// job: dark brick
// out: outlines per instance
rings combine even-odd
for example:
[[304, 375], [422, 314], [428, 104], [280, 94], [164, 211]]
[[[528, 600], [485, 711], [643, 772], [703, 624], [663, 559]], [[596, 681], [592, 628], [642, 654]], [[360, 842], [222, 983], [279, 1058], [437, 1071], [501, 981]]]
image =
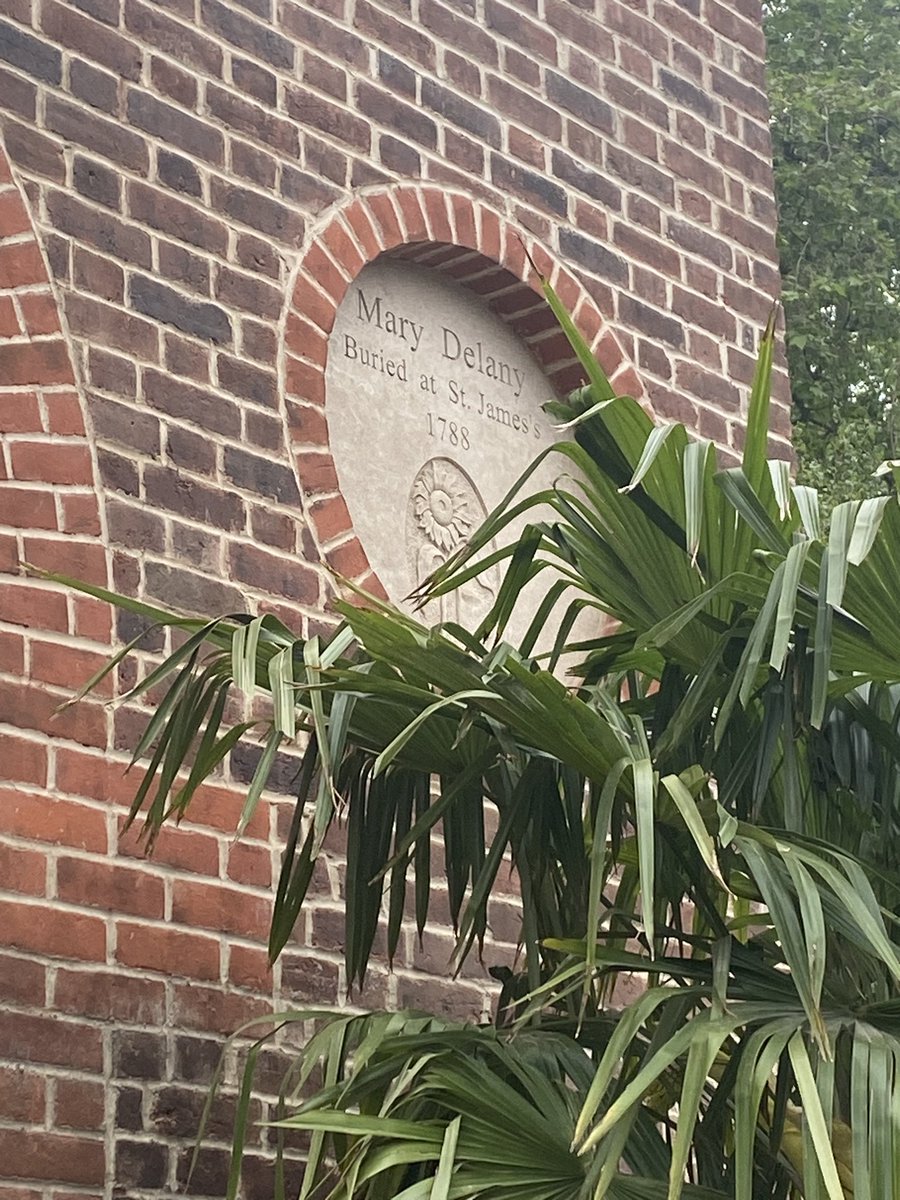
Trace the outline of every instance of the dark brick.
[[224, 159], [224, 140], [220, 131], [204, 121], [194, 117], [148, 93], [131, 88], [127, 98], [127, 114], [129, 121], [139, 128], [180, 148], [189, 154], [213, 164], [221, 164]]
[[129, 360], [110, 353], [98, 347], [91, 347], [89, 351], [88, 365], [90, 382], [96, 388], [114, 393], [119, 396], [132, 397], [136, 394], [136, 370], [134, 364]]
[[100, 447], [98, 451], [98, 465], [101, 479], [104, 485], [112, 490], [135, 496], [139, 494], [140, 482], [138, 470], [136, 464], [131, 460], [115, 454]]
[[346, 70], [342, 67], [336, 66], [313, 54], [309, 49], [304, 51], [303, 80], [312, 87], [329, 95], [340, 101], [346, 101], [348, 92], [348, 82]]
[[294, 66], [294, 43], [274, 30], [250, 18], [237, 13], [215, 0], [202, 0], [201, 15], [204, 25], [227, 41], [269, 66], [292, 71]]
[[128, 1141], [117, 1139], [115, 1145], [115, 1180], [118, 1187], [125, 1189], [139, 1189], [162, 1188], [166, 1182], [168, 1170], [168, 1152], [166, 1146], [149, 1142]]
[[[228, 1150], [206, 1146], [200, 1149], [194, 1162], [193, 1151], [188, 1147], [179, 1153], [177, 1172], [180, 1190], [188, 1191], [188, 1177], [190, 1176], [190, 1192], [192, 1196], [214, 1197], [219, 1198], [226, 1194], [228, 1184], [230, 1155]], [[242, 1186], [242, 1195], [246, 1191]]]
[[488, 28], [515, 43], [526, 48], [529, 53], [553, 63], [557, 62], [557, 39], [552, 31], [524, 17], [521, 11], [521, 4], [514, 7], [500, 3], [496, 0], [485, 0], [485, 17]]
[[246, 610], [246, 601], [241, 591], [210, 577], [164, 564], [151, 561], [146, 564], [145, 570], [147, 595], [171, 607], [182, 608], [193, 613], [215, 615], [242, 612]]
[[279, 318], [282, 309], [284, 298], [282, 289], [263, 279], [224, 267], [218, 267], [216, 278], [216, 296], [225, 303], [258, 317]]
[[619, 319], [622, 324], [634, 327], [649, 337], [662, 340], [679, 349], [684, 347], [684, 334], [681, 324], [672, 318], [629, 296], [623, 295], [619, 301]]
[[422, 85], [422, 103], [428, 108], [440, 115], [444, 120], [465, 130], [492, 146], [499, 147], [501, 140], [499, 119], [493, 114], [471, 103], [437, 82], [429, 79], [424, 79]]
[[152, 265], [151, 239], [141, 230], [112, 214], [99, 211], [66, 192], [49, 192], [47, 199], [47, 211], [57, 230], [88, 244], [104, 254], [149, 269]]
[[212, 475], [216, 464], [216, 446], [205, 434], [200, 434], [175, 426], [168, 426], [166, 433], [166, 444], [168, 460], [176, 467], [181, 467], [196, 473]]
[[219, 355], [217, 363], [219, 386], [241, 399], [273, 409], [277, 404], [277, 381], [273, 372], [267, 371], [236, 358]]
[[[367, 150], [370, 143], [370, 129], [367, 121], [344, 107], [306, 88], [291, 85], [286, 92], [286, 105], [288, 114], [301, 125], [316, 129], [355, 149]], [[359, 110], [369, 117], [378, 118], [360, 98]]]
[[232, 172], [247, 180], [258, 188], [273, 190], [276, 182], [279, 162], [273, 155], [257, 146], [236, 140], [231, 142], [230, 153]]
[[732, 249], [726, 242], [691, 223], [679, 220], [673, 217], [668, 221], [668, 232], [671, 239], [679, 246], [706, 259], [722, 269], [730, 269], [732, 265]]
[[159, 419], [154, 415], [143, 409], [123, 404], [111, 399], [91, 394], [89, 398], [89, 409], [97, 438], [152, 456], [158, 456], [161, 444]]
[[130, 283], [131, 306], [138, 312], [198, 337], [219, 343], [230, 342], [232, 334], [230, 319], [223, 309], [212, 303], [195, 301], [149, 277], [134, 275]]
[[[164, 518], [143, 506], [125, 503], [110, 495], [107, 499], [106, 509], [107, 523], [110, 538], [113, 543], [137, 552], [151, 552], [162, 554], [166, 551], [166, 531]], [[121, 1072], [128, 1075], [128, 1070]]]
[[319, 1004], [333, 1004], [338, 994], [339, 969], [336, 963], [330, 962], [311, 956], [297, 956], [286, 954], [282, 957], [282, 979], [284, 988], [290, 992], [294, 1002]]
[[419, 19], [424, 27], [460, 51], [467, 57], [471, 57], [492, 66], [498, 63], [498, 42], [482, 27], [479, 21], [471, 19], [472, 14], [466, 13], [463, 6], [455, 2], [449, 4], [441, 3], [436, 0], [420, 0]]
[[232, 56], [232, 78], [235, 86], [245, 93], [266, 104], [274, 106], [277, 98], [277, 81], [275, 75], [258, 64], [236, 56]]
[[62, 56], [60, 51], [28, 33], [11, 25], [4, 21], [0, 21], [0, 58], [11, 64], [18, 70], [44, 82], [57, 85], [62, 81]]
[[557, 140], [561, 137], [562, 119], [559, 113], [539, 99], [504, 79], [492, 76], [489, 81], [489, 96], [492, 103], [500, 112], [548, 139]]
[[143, 40], [182, 63], [188, 64], [216, 78], [221, 77], [223, 58], [222, 50], [206, 33], [174, 20], [164, 13], [160, 6], [144, 3], [140, 0], [125, 0], [124, 9], [126, 27]]
[[[348, 170], [348, 158], [344, 153], [310, 135], [305, 139], [304, 154], [306, 167], [308, 171], [319, 175], [338, 184], [343, 188], [346, 182]], [[370, 164], [364, 163], [367, 183], [387, 180], [387, 176], [379, 172]], [[354, 162], [354, 172], [358, 164]]]
[[378, 78], [393, 92], [404, 95], [414, 100], [416, 96], [417, 75], [414, 70], [393, 56], [382, 50], [377, 51]]
[[117, 1088], [115, 1094], [116, 1099], [115, 1116], [115, 1129], [131, 1132], [141, 1132], [143, 1128], [142, 1105], [143, 1094], [140, 1088]]
[[34, 83], [10, 72], [4, 68], [0, 68], [0, 93], [3, 97], [6, 111], [15, 113], [31, 121], [35, 119], [36, 109], [37, 88]]
[[435, 48], [433, 41], [418, 29], [395, 18], [375, 7], [366, 0], [357, 0], [355, 12], [356, 27], [362, 34], [389, 47], [397, 53], [411, 59], [427, 70], [434, 71], [436, 64]]
[[249, 491], [269, 496], [285, 504], [300, 505], [300, 497], [293, 469], [283, 464], [247, 452], [239, 448], [227, 446], [225, 450], [224, 468], [227, 475], [235, 485]]
[[100, 21], [112, 26], [118, 26], [121, 5], [119, 0], [71, 0], [75, 7]]
[[315, 605], [319, 597], [319, 580], [312, 568], [294, 558], [280, 557], [244, 543], [231, 543], [229, 550], [229, 577], [275, 596], [281, 596], [300, 604]]
[[604, 95], [608, 96], [619, 106], [651, 122], [664, 130], [669, 129], [669, 106], [659, 98], [633, 82], [609, 71], [604, 71]]
[[674, 184], [672, 178], [653, 166], [617, 147], [609, 146], [607, 150], [606, 163], [607, 167], [624, 182], [645, 192], [658, 200], [670, 205], [674, 204]]
[[204, 523], [218, 529], [235, 531], [244, 527], [244, 506], [242, 500], [232, 493], [215, 489], [188, 477], [171, 468], [149, 465], [144, 470], [145, 493], [149, 504], [156, 505], [169, 511]]
[[615, 283], [626, 284], [628, 277], [628, 266], [622, 258], [609, 250], [598, 241], [584, 236], [573, 230], [564, 229], [559, 231], [559, 244], [561, 254], [573, 260], [590, 273]]
[[215, 395], [204, 389], [174, 378], [169, 374], [150, 369], [143, 372], [144, 395], [147, 402], [153, 407], [179, 419], [187, 420], [200, 427], [234, 438], [240, 438], [241, 416], [238, 406], [224, 397]]
[[117, 113], [119, 100], [119, 81], [116, 76], [79, 59], [74, 59], [70, 64], [69, 70], [70, 90], [75, 97], [96, 108], [111, 114]]
[[151, 63], [151, 82], [155, 90], [174, 100], [178, 105], [189, 110], [194, 109], [197, 104], [198, 86], [196, 77], [180, 67], [166, 60], [153, 56]]
[[715, 66], [711, 70], [712, 87], [716, 94], [724, 97], [745, 110], [752, 116], [763, 121], [768, 115], [768, 105], [765, 93], [758, 88], [746, 84]]
[[720, 105], [708, 92], [661, 67], [659, 74], [660, 86], [663, 92], [709, 120], [718, 122], [720, 114]]
[[210, 1083], [219, 1064], [223, 1048], [218, 1041], [199, 1037], [179, 1036], [175, 1040], [175, 1061], [174, 1070], [176, 1078], [184, 1081], [206, 1085]]
[[273, 512], [269, 508], [255, 507], [251, 509], [251, 532], [256, 540], [288, 552], [293, 552], [296, 540], [295, 523], [290, 517]]
[[158, 251], [159, 271], [160, 275], [182, 285], [188, 290], [200, 295], [210, 295], [210, 261], [177, 244], [166, 242], [159, 242]]
[[552, 154], [552, 173], [555, 178], [564, 182], [608, 207], [617, 210], [621, 207], [621, 191], [607, 176], [580, 164], [562, 151], [555, 148]]
[[242, 223], [283, 242], [295, 245], [302, 240], [304, 229], [303, 217], [294, 209], [260, 193], [219, 180], [213, 180], [212, 201], [215, 208]]
[[387, 127], [417, 143], [433, 150], [437, 145], [437, 127], [434, 121], [416, 108], [365, 82], [360, 82], [357, 89], [359, 110], [372, 120]]
[[368, 74], [370, 51], [367, 41], [313, 12], [307, 0], [283, 0], [281, 11], [282, 25], [299, 43], [316, 47], [319, 51]]
[[612, 107], [596, 94], [572, 82], [565, 76], [554, 71], [548, 71], [546, 78], [548, 98], [576, 116], [579, 120], [595, 128], [610, 133], [614, 131], [614, 115]]
[[287, 156], [296, 157], [299, 146], [299, 134], [294, 124], [222, 88], [210, 85], [207, 89], [207, 103], [210, 113], [232, 131], [240, 131], [255, 141], [261, 141]]
[[165, 1069], [166, 1048], [164, 1036], [157, 1034], [113, 1029], [112, 1037], [113, 1073], [115, 1077], [155, 1080], [163, 1078]]
[[402, 176], [409, 177], [415, 177], [421, 175], [421, 157], [418, 151], [406, 143], [388, 135], [382, 135], [379, 140], [379, 159], [384, 166]]
[[140, 76], [142, 57], [140, 46], [130, 39], [88, 17], [77, 12], [70, 4], [58, 3], [54, 0], [42, 0], [42, 27], [45, 34], [68, 50], [73, 51], [90, 60], [101, 64], [123, 78], [133, 80]]
[[239, 264], [257, 275], [264, 275], [276, 280], [281, 276], [282, 261], [278, 253], [267, 240], [252, 234], [240, 234], [237, 240], [236, 253]]
[[559, 215], [565, 215], [567, 210], [567, 200], [565, 191], [557, 184], [552, 182], [544, 175], [540, 175], [506, 159], [496, 153], [491, 154], [491, 180], [502, 191], [511, 191], [517, 195]]
[[76, 146], [83, 146], [99, 156], [123, 166], [137, 173], [146, 174], [149, 161], [148, 149], [145, 140], [138, 134], [128, 129], [120, 122], [114, 122], [55, 96], [48, 96], [46, 102], [46, 123], [48, 128]]
[[61, 144], [39, 133], [31, 126], [22, 125], [8, 118], [4, 124], [4, 133], [7, 153], [20, 169], [29, 171], [58, 183], [65, 182], [66, 171], [63, 149]]
[[159, 149], [157, 157], [157, 172], [159, 180], [168, 187], [176, 191], [197, 197], [202, 196], [202, 183], [198, 169], [190, 160], [165, 149]]
[[73, 180], [76, 192], [111, 209], [118, 209], [121, 201], [120, 178], [116, 172], [98, 162], [76, 155], [74, 159]]

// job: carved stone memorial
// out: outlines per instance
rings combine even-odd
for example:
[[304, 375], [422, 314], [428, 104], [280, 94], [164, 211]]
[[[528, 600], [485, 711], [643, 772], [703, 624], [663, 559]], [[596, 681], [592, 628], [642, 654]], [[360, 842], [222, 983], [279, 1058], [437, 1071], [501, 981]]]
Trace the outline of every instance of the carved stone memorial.
[[[411, 591], [466, 541], [540, 451], [560, 438], [540, 408], [554, 394], [539, 365], [520, 338], [476, 295], [428, 267], [381, 260], [362, 269], [339, 308], [331, 337], [326, 374], [326, 409], [331, 450], [352, 523], [373, 568], [393, 601], [403, 606]], [[502, 568], [495, 568], [425, 609], [425, 620], [453, 620], [472, 628], [486, 614], [496, 594]], [[526, 487], [547, 486], [565, 465], [553, 455]], [[531, 596], [509, 631], [513, 637], [524, 632], [536, 600]], [[510, 541], [525, 523], [512, 526], [503, 541]]]

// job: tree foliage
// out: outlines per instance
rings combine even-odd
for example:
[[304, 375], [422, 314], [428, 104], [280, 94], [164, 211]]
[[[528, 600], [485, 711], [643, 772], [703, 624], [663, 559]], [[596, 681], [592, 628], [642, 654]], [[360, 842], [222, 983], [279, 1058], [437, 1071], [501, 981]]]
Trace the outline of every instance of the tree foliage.
[[779, 224], [779, 243], [794, 412], [794, 433], [802, 480], [822, 489], [824, 499], [833, 502], [876, 494], [881, 488], [871, 475], [882, 460], [898, 456], [894, 426], [900, 370], [900, 8], [894, 0], [767, 0], [768, 77]]
[[[526, 479], [427, 587], [430, 596], [455, 587], [494, 560], [506, 565], [494, 607], [478, 629], [426, 625], [376, 601], [341, 605], [344, 623], [330, 641], [302, 640], [271, 616], [194, 621], [86, 587], [189, 636], [134, 689], [163, 696], [135, 753], [151, 758], [134, 806], [152, 833], [189, 807], [193, 790], [248, 729], [223, 730], [224, 696], [233, 688], [272, 696], [263, 757], [244, 810], [251, 815], [278, 744], [302, 730], [308, 737], [275, 907], [270, 950], [276, 956], [297, 919], [328, 831], [339, 820], [347, 829], [346, 952], [348, 977], [361, 984], [381, 921], [391, 954], [407, 910], [425, 928], [435, 872], [442, 871], [457, 932], [457, 963], [484, 939], [493, 884], [510, 859], [522, 883], [522, 971], [507, 978], [494, 1027], [470, 1027], [419, 1014], [283, 1013], [280, 1022], [312, 1025], [313, 1035], [285, 1075], [276, 1136], [301, 1128], [312, 1138], [302, 1200], [322, 1188], [345, 1200], [679, 1200], [891, 1200], [900, 1193], [900, 687], [900, 504], [891, 496], [840, 505], [825, 523], [814, 490], [791, 482], [786, 463], [765, 461], [772, 326], [763, 337], [742, 467], [718, 471], [713, 446], [676, 425], [655, 426], [634, 400], [617, 396], [549, 292], [591, 383], [550, 410], [576, 437], [551, 451], [560, 465], [555, 486], [530, 496]], [[503, 633], [525, 582], [543, 574], [548, 594], [523, 642], [509, 645]], [[237, 1194], [256, 1050], [251, 1050], [238, 1110], [230, 1195]], [[571, 619], [587, 610], [616, 621], [615, 632], [570, 644]], [[647, 991], [621, 1009], [612, 1001], [617, 978], [635, 973], [646, 979]], [[555, 603], [564, 616], [550, 657], [534, 653]], [[552, 670], [560, 652], [581, 656], [581, 672], [566, 684]], [[533, 518], [519, 539], [504, 544], [510, 520], [524, 512]]]

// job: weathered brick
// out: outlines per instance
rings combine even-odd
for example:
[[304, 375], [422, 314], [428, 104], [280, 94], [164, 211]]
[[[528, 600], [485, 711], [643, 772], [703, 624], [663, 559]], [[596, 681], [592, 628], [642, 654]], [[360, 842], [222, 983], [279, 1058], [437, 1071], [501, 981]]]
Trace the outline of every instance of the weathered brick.
[[588, 238], [572, 230], [564, 229], [559, 233], [560, 252], [573, 260], [590, 273], [619, 284], [628, 283], [628, 268], [624, 259], [606, 248], [594, 239]]
[[226, 312], [216, 304], [195, 301], [147, 276], [135, 275], [130, 279], [129, 292], [132, 307], [141, 314], [170, 325], [193, 336], [218, 343], [230, 342], [232, 335], [231, 322]]
[[71, 4], [60, 3], [55, 0], [44, 0], [41, 11], [43, 31], [52, 39], [79, 55], [108, 68], [120, 77], [131, 80], [137, 78], [140, 72], [142, 57], [140, 47], [128, 38], [87, 16], [78, 13]]
[[460, 127], [490, 145], [498, 147], [501, 141], [500, 123], [496, 115], [489, 111], [473, 104], [436, 81], [424, 79], [422, 83], [421, 101], [424, 106], [437, 114], [450, 124]]
[[139, 174], [147, 174], [149, 154], [146, 142], [142, 137], [119, 122], [110, 120], [86, 109], [51, 94], [46, 101], [46, 127], [73, 144], [90, 150], [99, 156]]
[[62, 56], [58, 48], [48, 45], [36, 37], [4, 21], [0, 21], [0, 58], [9, 63], [19, 70], [43, 82], [58, 85], [62, 77]]
[[295, 50], [293, 43], [286, 37], [271, 28], [237, 12], [216, 0], [201, 0], [201, 18], [206, 27], [246, 53], [268, 65], [289, 71], [293, 70]]
[[564, 75], [554, 71], [547, 71], [547, 97], [586, 124], [608, 133], [612, 133], [614, 128], [614, 114], [611, 105], [595, 93], [575, 84]]
[[174, 190], [196, 197], [202, 195], [202, 183], [199, 171], [191, 161], [166, 149], [159, 149], [157, 155], [157, 173], [160, 181]]

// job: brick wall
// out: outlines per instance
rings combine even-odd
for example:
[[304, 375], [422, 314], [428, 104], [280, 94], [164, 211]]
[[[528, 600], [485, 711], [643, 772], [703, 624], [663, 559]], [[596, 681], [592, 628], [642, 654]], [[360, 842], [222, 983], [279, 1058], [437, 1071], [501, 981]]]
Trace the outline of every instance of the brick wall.
[[[531, 293], [523, 241], [552, 275], [609, 370], [663, 414], [687, 421], [729, 453], [739, 446], [754, 344], [777, 288], [761, 29], [755, 0], [306, 0], [0, 0], [0, 265], [0, 775], [0, 1000], [0, 1200], [161, 1195], [182, 1181], [195, 1120], [224, 1032], [273, 1007], [341, 996], [340, 847], [335, 844], [292, 947], [272, 974], [265, 968], [264, 929], [286, 814], [275, 793], [238, 846], [231, 837], [255, 756], [245, 749], [193, 805], [190, 823], [164, 833], [150, 864], [121, 826], [134, 784], [121, 773], [141, 714], [96, 700], [53, 712], [135, 622], [22, 574], [23, 559], [179, 607], [276, 612], [305, 633], [327, 621], [328, 563], [366, 575], [324, 453], [322, 367], [334, 307], [361, 262], [414, 241], [415, 253], [480, 290], [495, 266], [504, 273], [486, 292], [564, 385], [570, 369]], [[368, 1001], [485, 1015], [491, 992], [478, 970], [449, 990], [442, 980], [451, 938], [438, 928], [419, 950], [410, 931], [396, 972], [376, 961]], [[225, 1191], [227, 1101], [191, 1191], [200, 1196]], [[247, 1163], [245, 1190], [251, 1199], [272, 1194], [265, 1133]], [[514, 895], [497, 901], [494, 957], [510, 955], [517, 931]], [[786, 453], [787, 390], [781, 373], [772, 436]], [[109, 684], [109, 699], [132, 681], [141, 659]]]

